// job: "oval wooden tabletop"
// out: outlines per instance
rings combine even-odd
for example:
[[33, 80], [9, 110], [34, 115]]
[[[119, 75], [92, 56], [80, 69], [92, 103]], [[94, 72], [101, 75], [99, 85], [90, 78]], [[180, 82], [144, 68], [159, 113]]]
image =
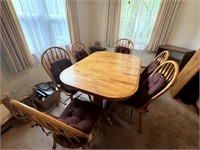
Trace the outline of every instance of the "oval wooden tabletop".
[[75, 89], [83, 92], [89, 94], [110, 100], [122, 100], [126, 99], [132, 95], [137, 91], [138, 87], [140, 74], [141, 64], [141, 59], [135, 56], [131, 55], [105, 51], [103, 52], [96, 52], [92, 54], [68, 68], [62, 71], [60, 75], [60, 78], [63, 83]]

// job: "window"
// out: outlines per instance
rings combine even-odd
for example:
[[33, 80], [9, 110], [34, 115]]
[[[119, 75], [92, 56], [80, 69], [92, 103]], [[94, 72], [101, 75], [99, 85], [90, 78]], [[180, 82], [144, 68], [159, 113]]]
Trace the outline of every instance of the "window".
[[30, 50], [32, 54], [37, 54], [41, 55], [43, 51], [49, 47], [54, 46], [60, 46], [64, 48], [66, 44], [67, 45], [70, 45], [71, 42], [68, 24], [67, 17], [66, 5], [65, 0], [12, 0], [13, 5], [19, 20], [22, 29], [24, 34]]
[[145, 49], [149, 41], [150, 36], [154, 25], [157, 14], [160, 4], [161, 0], [130, 0], [130, 3], [128, 3], [128, 0], [122, 0], [121, 3], [120, 25], [119, 36], [119, 38], [128, 38], [132, 40], [134, 44], [134, 48], [138, 50], [142, 50]]

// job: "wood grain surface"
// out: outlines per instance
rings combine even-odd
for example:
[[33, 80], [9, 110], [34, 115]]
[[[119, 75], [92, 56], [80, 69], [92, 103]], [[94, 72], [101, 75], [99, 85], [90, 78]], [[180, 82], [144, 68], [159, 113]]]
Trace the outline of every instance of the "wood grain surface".
[[182, 89], [192, 78], [199, 70], [200, 68], [200, 48], [199, 48], [188, 62], [181, 71], [178, 77], [178, 78], [174, 84], [174, 85], [171, 89], [171, 93], [173, 98], [175, 98]]
[[117, 101], [118, 100], [122, 100], [126, 99], [132, 95], [137, 91], [139, 82], [140, 72], [141, 66], [141, 62], [140, 58], [132, 55], [111, 52], [105, 51], [107, 52], [95, 52], [79, 62], [66, 69], [60, 74], [60, 78], [63, 83], [77, 90], [102, 98], [109, 100]]

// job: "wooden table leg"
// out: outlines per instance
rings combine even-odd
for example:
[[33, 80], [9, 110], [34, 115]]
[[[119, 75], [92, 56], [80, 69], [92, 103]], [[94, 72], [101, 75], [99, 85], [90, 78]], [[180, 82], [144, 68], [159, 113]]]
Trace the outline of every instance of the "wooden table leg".
[[94, 103], [103, 107], [103, 99], [98, 97], [94, 96]]

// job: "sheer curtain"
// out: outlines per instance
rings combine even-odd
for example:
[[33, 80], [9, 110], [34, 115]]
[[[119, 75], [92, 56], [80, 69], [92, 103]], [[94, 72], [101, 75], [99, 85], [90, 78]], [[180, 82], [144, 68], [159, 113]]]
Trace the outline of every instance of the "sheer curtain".
[[150, 40], [148, 44], [146, 49], [153, 52], [157, 51], [159, 46], [166, 43], [169, 37], [169, 35], [171, 32], [173, 24], [174, 24], [175, 18], [179, 9], [181, 2], [181, 0], [163, 0], [161, 4], [161, 5], [158, 16], [156, 20], [156, 23], [153, 29], [153, 31], [151, 35]]
[[22, 28], [29, 47], [31, 54], [35, 54], [39, 59], [43, 51], [49, 47], [56, 45], [65, 48], [65, 45], [70, 45], [70, 42], [71, 43], [69, 30], [67, 17], [66, 4], [65, 0], [12, 0], [15, 10]]
[[138, 0], [130, 1], [130, 3], [129, 4], [127, 0], [121, 0], [121, 10], [119, 34], [119, 38], [128, 38], [132, 40], [134, 44], [135, 49], [140, 50], [144, 50], [146, 47], [149, 41], [155, 21], [160, 4], [161, 0]]
[[6, 1], [0, 1], [0, 5], [1, 15], [0, 24], [1, 26], [0, 31], [1, 37], [0, 35], [1, 46], [1, 50], [0, 52], [3, 60], [5, 61], [9, 71], [13, 73], [17, 73], [19, 72], [30, 68], [33, 67], [33, 63], [28, 46], [27, 45], [26, 41], [20, 26], [18, 20], [11, 2], [8, 0]]

